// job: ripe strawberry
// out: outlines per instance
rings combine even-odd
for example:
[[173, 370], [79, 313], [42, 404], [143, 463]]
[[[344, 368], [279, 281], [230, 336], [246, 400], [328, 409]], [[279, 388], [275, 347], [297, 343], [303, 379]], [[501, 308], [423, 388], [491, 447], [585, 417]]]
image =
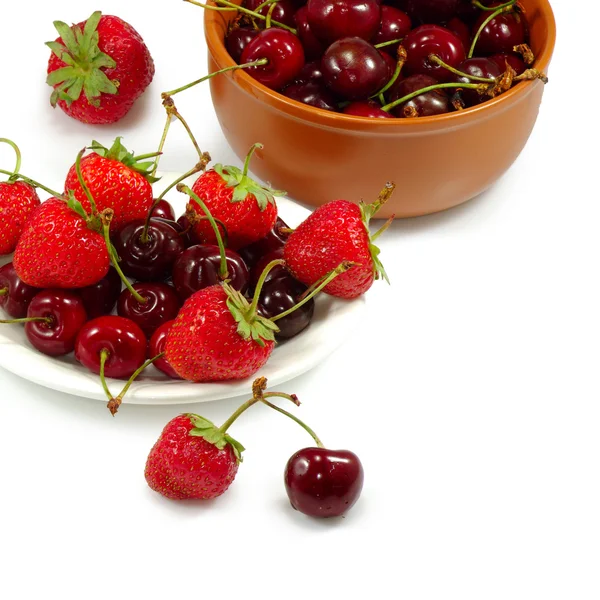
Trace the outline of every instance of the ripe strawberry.
[[68, 115], [84, 123], [97, 124], [113, 123], [123, 118], [153, 79], [155, 69], [153, 60], [141, 37], [129, 24], [117, 17], [103, 15], [98, 10], [86, 21], [70, 27], [65, 22], [55, 21], [54, 24], [60, 36], [56, 41], [46, 43], [52, 51], [49, 61], [47, 83], [54, 88], [51, 98], [52, 107], [58, 105]]
[[0, 182], [0, 255], [6, 255], [13, 252], [25, 226], [26, 221], [32, 211], [40, 204], [40, 200], [34, 187], [26, 182], [10, 180], [6, 182]]
[[[114, 210], [114, 217], [111, 226], [112, 230], [118, 230], [131, 221], [145, 219], [149, 210], [153, 203], [153, 195], [151, 183], [157, 180], [149, 175], [153, 168], [154, 162], [139, 162], [140, 157], [136, 157], [123, 146], [118, 137], [109, 150], [94, 140], [90, 149], [95, 151], [81, 160], [81, 169], [83, 177], [95, 201], [98, 213], [109, 207]], [[87, 196], [78, 179], [75, 164], [68, 173], [65, 184], [65, 195], [71, 190], [87, 212], [92, 210]], [[148, 154], [140, 158], [149, 158]]]
[[257, 314], [255, 306], [251, 306], [243, 296], [225, 283], [205, 288], [189, 297], [180, 311], [168, 334], [165, 350], [165, 358], [183, 379], [196, 382], [221, 381], [243, 379], [252, 375], [266, 363], [274, 347], [274, 331], [278, 330], [275, 324]]
[[[284, 192], [262, 186], [247, 176], [250, 160], [256, 148], [262, 148], [261, 144], [255, 144], [251, 149], [246, 159], [243, 171], [236, 167], [219, 165], [201, 175], [194, 185], [192, 189], [205, 203], [213, 217], [223, 223], [227, 230], [229, 247], [235, 250], [248, 245], [265, 237], [272, 229], [277, 218], [277, 207], [275, 203], [274, 195], [284, 195]], [[204, 220], [194, 224], [194, 231], [198, 237], [208, 244], [216, 243], [215, 235], [209, 223]], [[191, 205], [202, 215], [202, 210], [194, 200]]]
[[33, 210], [17, 245], [13, 260], [16, 273], [23, 282], [34, 287], [45, 288], [77, 288], [95, 284], [107, 274], [110, 262], [108, 253], [103, 236], [93, 230], [86, 220], [78, 214], [65, 202], [56, 198], [50, 198]]
[[395, 185], [387, 184], [377, 201], [368, 205], [361, 202], [359, 205], [343, 200], [332, 201], [318, 208], [290, 235], [284, 247], [284, 258], [289, 269], [294, 277], [306, 285], [311, 286], [342, 262], [349, 261], [355, 263], [355, 267], [337, 277], [324, 288], [325, 293], [347, 299], [355, 298], [365, 293], [371, 286], [374, 280], [382, 277], [387, 280], [387, 276], [378, 257], [380, 250], [373, 242], [388, 224], [371, 237], [368, 228], [370, 219], [393, 192]]

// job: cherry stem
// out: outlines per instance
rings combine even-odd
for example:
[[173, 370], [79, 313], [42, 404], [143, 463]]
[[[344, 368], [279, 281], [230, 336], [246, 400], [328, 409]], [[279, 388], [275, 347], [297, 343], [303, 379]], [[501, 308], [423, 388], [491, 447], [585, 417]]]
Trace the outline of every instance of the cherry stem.
[[112, 395], [108, 387], [105, 376], [105, 368], [106, 362], [110, 356], [110, 352], [107, 348], [103, 348], [100, 353], [100, 371], [99, 375], [103, 389], [109, 400], [112, 400]]
[[494, 7], [494, 12], [487, 17], [482, 23], [474, 37], [467, 58], [472, 58], [475, 50], [476, 45], [482, 32], [493, 19], [502, 14], [505, 13], [513, 12], [513, 8], [517, 0], [513, 0], [505, 4], [498, 8]]
[[271, 408], [293, 420], [309, 433], [319, 448], [324, 448], [324, 446], [320, 439], [317, 435], [311, 428], [298, 418], [296, 416], [266, 400], [266, 398], [275, 396], [280, 394], [272, 393], [268, 393], [263, 396], [262, 402]]
[[324, 289], [329, 283], [339, 275], [346, 272], [358, 264], [356, 263], [348, 261], [344, 261], [324, 277], [320, 283], [318, 282], [303, 294], [300, 301], [291, 308], [269, 319], [274, 322], [287, 316], [305, 304]]
[[406, 50], [402, 46], [398, 50], [398, 58], [395, 71], [391, 78], [385, 86], [371, 98], [378, 97], [382, 105], [385, 103], [384, 94], [387, 91], [394, 85], [400, 75], [402, 69], [407, 59], [407, 54]]
[[186, 120], [177, 109], [171, 97], [166, 94], [162, 94], [163, 101], [163, 105], [167, 111], [168, 114], [170, 114], [178, 119], [185, 129], [198, 155], [200, 161], [202, 161], [205, 155], [200, 148], [194, 135]]
[[163, 97], [168, 96], [172, 96], [186, 90], [211, 78], [214, 76], [230, 71], [252, 67], [266, 65], [269, 59], [263, 58], [251, 62], [238, 65], [233, 65], [219, 70], [202, 77], [186, 85], [171, 91], [163, 93]]
[[148, 360], [134, 372], [118, 396], [113, 398], [109, 392], [109, 401], [107, 405], [112, 415], [115, 416], [121, 404], [124, 397], [127, 393], [132, 385], [142, 372], [156, 361], [164, 357], [165, 353], [163, 352]]
[[256, 313], [259, 300], [261, 292], [267, 277], [270, 271], [277, 266], [284, 266], [286, 262], [282, 259], [275, 259], [266, 265], [266, 266], [262, 272], [258, 281], [256, 285], [252, 303], [249, 310], [249, 315], [255, 315]]
[[[219, 7], [208, 5], [198, 2], [190, 2], [190, 3], [208, 10], [210, 10], [222, 12], [237, 12], [237, 8]], [[185, 0], [183, 1], [188, 1], [189, 3], [189, 0]]]
[[165, 125], [159, 145], [158, 152], [153, 169], [151, 173], [151, 177], [155, 177], [156, 173], [158, 169], [159, 163], [164, 147], [170, 127], [172, 119], [172, 115], [167, 111], [167, 119]]
[[488, 7], [484, 5], [478, 0], [472, 0], [471, 4], [477, 8], [484, 11], [493, 11], [498, 9], [507, 7], [511, 6], [515, 4], [516, 0], [510, 0], [503, 4], [493, 7]]
[[247, 176], [249, 169], [250, 162], [254, 153], [258, 149], [262, 149], [264, 148], [263, 144], [259, 143], [255, 143], [250, 149], [245, 159], [242, 176], [245, 177]]
[[402, 42], [404, 38], [400, 38], [398, 39], [392, 40], [384, 42], [374, 45], [375, 48], [378, 49], [397, 44]]
[[110, 259], [113, 266], [119, 275], [126, 288], [131, 293], [138, 303], [142, 304], [146, 304], [148, 300], [140, 295], [133, 287], [121, 269], [116, 251], [110, 240], [110, 224], [114, 215], [114, 211], [111, 209], [106, 209], [100, 216], [102, 224], [103, 233], [105, 242]]
[[266, 0], [263, 2], [255, 8], [256, 13], [257, 12], [260, 12], [263, 8], [269, 5], [278, 3], [281, 0]]
[[428, 58], [430, 61], [435, 63], [454, 74], [458, 76], [467, 78], [471, 80], [480, 82], [485, 83], [495, 83], [497, 79], [491, 78], [486, 78], [472, 75], [461, 71], [451, 66], [446, 63], [438, 56], [434, 54], [430, 54]]
[[439, 89], [447, 89], [451, 88], [454, 89], [459, 88], [466, 89], [485, 90], [485, 84], [476, 84], [444, 83], [440, 83], [423, 88], [394, 101], [394, 102], [382, 107], [382, 111], [388, 112], [395, 107], [408, 101], [422, 94]]
[[270, 7], [267, 13], [267, 16], [265, 24], [265, 28], [267, 29], [271, 28], [272, 19], [272, 15], [277, 3], [275, 1]]
[[97, 214], [97, 207], [95, 201], [87, 184], [84, 179], [81, 169], [81, 160], [87, 148], [84, 148], [78, 153], [75, 164], [77, 177], [80, 184], [90, 204], [93, 216]]
[[0, 290], [0, 296], [8, 295], [9, 291], [9, 289], [7, 288], [3, 288], [1, 289]]
[[10, 145], [14, 151], [16, 155], [16, 165], [12, 175], [9, 179], [9, 183], [11, 181], [16, 181], [21, 165], [21, 154], [20, 150], [15, 142], [6, 138], [0, 138], [0, 143], [4, 143]]
[[21, 174], [16, 173], [0, 169], [0, 173], [10, 176], [10, 180], [15, 181], [19, 179], [32, 186], [37, 187], [43, 190], [52, 196], [64, 200], [65, 198], [63, 194], [55, 192], [55, 191]]
[[228, 264], [227, 263], [224, 243], [218, 226], [206, 204], [187, 186], [180, 183], [177, 186], [177, 190], [186, 194], [196, 202], [202, 209], [209, 221], [213, 229], [216, 238], [220, 253], [220, 269], [219, 273], [220, 277], [223, 281], [229, 278]]
[[0, 320], [0, 324], [17, 324], [33, 322], [44, 322], [49, 325], [53, 324], [53, 319], [46, 317], [26, 317], [28, 318], [23, 318], [8, 320]]

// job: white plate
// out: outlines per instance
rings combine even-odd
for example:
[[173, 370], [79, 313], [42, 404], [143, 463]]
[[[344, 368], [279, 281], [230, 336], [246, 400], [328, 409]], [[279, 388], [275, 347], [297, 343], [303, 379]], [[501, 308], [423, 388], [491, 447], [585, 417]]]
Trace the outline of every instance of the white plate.
[[[326, 295], [320, 295], [316, 301], [315, 315], [309, 327], [298, 336], [276, 347], [265, 367], [256, 374], [268, 378], [270, 387], [301, 375], [319, 364], [348, 338], [360, 318], [365, 305], [363, 298], [351, 301], [338, 300]], [[17, 375], [42, 386], [74, 395], [106, 401], [98, 376], [90, 372], [74, 360], [73, 355], [56, 359], [41, 354], [30, 345], [20, 325], [0, 325], [0, 366]], [[197, 384], [173, 380], [151, 367], [138, 381], [133, 384], [125, 398], [123, 403], [136, 404], [176, 404], [209, 401], [247, 395], [250, 389], [250, 380], [225, 383], [211, 383]], [[284, 198], [277, 198], [279, 214], [292, 227], [296, 226], [310, 214], [308, 210]], [[179, 215], [184, 211], [185, 197], [176, 191], [167, 195]], [[108, 379], [108, 385], [113, 394], [118, 394], [124, 385], [123, 381]], [[161, 181], [155, 185], [162, 189], [179, 174], [163, 173]]]

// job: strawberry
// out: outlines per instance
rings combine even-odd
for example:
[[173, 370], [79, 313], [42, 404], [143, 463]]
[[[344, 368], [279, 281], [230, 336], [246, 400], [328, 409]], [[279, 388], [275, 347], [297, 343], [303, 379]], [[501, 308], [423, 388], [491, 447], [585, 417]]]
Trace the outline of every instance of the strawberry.
[[17, 274], [22, 281], [34, 287], [45, 288], [77, 288], [95, 284], [107, 274], [110, 263], [109, 256], [103, 236], [93, 229], [91, 225], [65, 202], [56, 198], [51, 198], [41, 204], [31, 213], [16, 248], [13, 263]]
[[0, 182], [0, 255], [6, 255], [13, 252], [24, 228], [27, 218], [36, 207], [40, 205], [40, 199], [34, 187], [26, 182], [10, 180], [6, 182]]
[[86, 21], [70, 27], [65, 22], [55, 21], [54, 24], [60, 36], [56, 41], [46, 43], [52, 51], [47, 68], [47, 82], [54, 90], [51, 96], [51, 103], [54, 108], [57, 104], [68, 115], [84, 123], [97, 124], [114, 123], [126, 115], [153, 79], [155, 69], [153, 60], [147, 47], [140, 36], [131, 25], [117, 17], [104, 15], [97, 11]]
[[[265, 237], [272, 229], [277, 218], [277, 208], [274, 195], [284, 195], [285, 192], [273, 190], [269, 187], [263, 187], [248, 176], [249, 162], [255, 150], [263, 147], [259, 144], [255, 144], [247, 155], [243, 171], [236, 167], [218, 164], [212, 169], [202, 174], [191, 188], [205, 203], [213, 217], [223, 223], [227, 230], [229, 247], [234, 250], [248, 245]], [[207, 244], [214, 244], [216, 240], [210, 224], [201, 220], [194, 225], [195, 234]], [[199, 205], [192, 200], [192, 206], [201, 212]]]
[[365, 293], [372, 285], [374, 280], [383, 277], [387, 282], [387, 276], [379, 259], [380, 250], [373, 242], [387, 227], [391, 220], [376, 234], [370, 236], [368, 227], [369, 221], [394, 190], [395, 184], [387, 184], [376, 202], [369, 204], [361, 203], [357, 205], [345, 200], [338, 200], [326, 203], [313, 212], [289, 237], [284, 247], [284, 259], [293, 276], [307, 286], [312, 286], [343, 261], [352, 261], [355, 266], [332, 281], [324, 288], [325, 293], [347, 299], [355, 298]]
[[[121, 138], [117, 138], [109, 150], [94, 140], [90, 149], [95, 151], [81, 160], [81, 169], [83, 177], [95, 201], [98, 213], [108, 208], [114, 209], [114, 217], [111, 226], [113, 230], [118, 230], [131, 221], [145, 218], [154, 201], [151, 183], [157, 180], [150, 175], [155, 162], [139, 162], [154, 155], [146, 155], [137, 158], [122, 145]], [[88, 213], [92, 209], [88, 198], [78, 179], [76, 165], [73, 165], [68, 173], [65, 184], [65, 194], [72, 190], [76, 198]]]

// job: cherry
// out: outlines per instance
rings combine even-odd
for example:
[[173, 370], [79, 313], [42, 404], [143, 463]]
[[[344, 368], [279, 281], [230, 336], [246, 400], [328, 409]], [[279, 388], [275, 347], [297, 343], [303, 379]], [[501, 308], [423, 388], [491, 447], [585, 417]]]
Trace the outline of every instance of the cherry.
[[386, 49], [377, 49], [385, 61], [388, 68], [388, 73], [387, 80], [389, 81], [395, 72], [397, 63], [395, 59], [388, 53], [384, 51]]
[[349, 100], [358, 100], [365, 99], [379, 91], [390, 77], [387, 64], [377, 49], [359, 37], [347, 37], [334, 42], [327, 50], [322, 60], [323, 78], [328, 87], [336, 93]]
[[527, 66], [523, 60], [518, 56], [514, 54], [500, 53], [488, 57], [490, 61], [494, 62], [498, 66], [502, 73], [506, 72], [507, 68], [506, 64], [508, 64], [511, 68], [515, 70], [517, 76], [522, 74], [527, 68]]
[[[471, 0], [459, 0], [457, 15], [462, 21], [471, 25], [475, 22], [482, 12], [473, 4]], [[481, 3], [486, 6], [487, 0], [482, 0]]]
[[[272, 20], [290, 27], [295, 27], [294, 16], [296, 10], [296, 6], [292, 0], [278, 0], [275, 5], [271, 14]], [[244, 6], [250, 10], [255, 11], [265, 0], [246, 0]], [[266, 4], [258, 13], [266, 17], [272, 7], [270, 4]]]
[[404, 40], [403, 45], [406, 49], [408, 56], [405, 67], [408, 74], [422, 74], [434, 77], [439, 81], [449, 81], [452, 75], [449, 71], [429, 60], [431, 54], [436, 55], [449, 65], [455, 67], [466, 58], [465, 49], [461, 41], [452, 31], [437, 25], [423, 25], [411, 31]]
[[25, 323], [25, 333], [30, 343], [40, 352], [53, 357], [65, 355], [73, 351], [77, 335], [87, 320], [87, 315], [81, 298], [75, 291], [61, 290], [45, 290], [38, 293], [28, 306], [27, 319], [34, 319]]
[[147, 341], [141, 328], [131, 320], [118, 316], [101, 316], [86, 323], [80, 331], [75, 343], [75, 357], [77, 361], [94, 373], [100, 374], [104, 360], [104, 374], [108, 377], [119, 379], [127, 379], [145, 362], [147, 350]]
[[[404, 12], [391, 6], [381, 6], [381, 24], [370, 42], [375, 45], [394, 40], [403, 38], [410, 32], [412, 25], [410, 17]], [[388, 53], [395, 54], [400, 43], [387, 46], [381, 49]]]
[[157, 328], [167, 322], [175, 319], [181, 307], [180, 299], [173, 287], [164, 283], [135, 283], [132, 288], [147, 302], [141, 303], [135, 298], [129, 290], [125, 289], [121, 294], [118, 301], [118, 314], [135, 322], [142, 330], [147, 337], [151, 336]]
[[235, 62], [239, 64], [241, 60], [241, 56], [245, 47], [259, 32], [259, 30], [249, 27], [236, 27], [229, 32], [226, 37], [225, 40], [226, 49]]
[[[171, 320], [163, 324], [155, 331], [150, 340], [149, 345], [149, 356], [156, 356], [163, 353], [165, 350], [168, 333], [175, 320]], [[177, 373], [169, 363], [166, 358], [162, 357], [154, 362], [154, 366], [162, 372], [174, 379], [181, 379]]]
[[162, 199], [156, 203], [156, 204], [152, 209], [152, 216], [164, 219], [170, 221], [175, 221], [176, 218], [174, 210], [171, 204], [167, 200]]
[[179, 225], [184, 242], [186, 248], [202, 243], [202, 242], [195, 232], [195, 230], [188, 218], [185, 214], [177, 219], [177, 224]]
[[343, 113], [349, 115], [372, 118], [393, 118], [391, 114], [382, 110], [380, 105], [374, 101], [356, 101], [358, 102], [353, 102], [344, 108]]
[[[172, 274], [174, 286], [181, 300], [184, 301], [198, 290], [223, 282], [220, 271], [221, 267], [221, 254], [218, 246], [212, 245], [198, 245], [189, 248], [178, 257], [174, 264]], [[246, 265], [240, 255], [230, 249], [226, 249], [225, 254], [227, 266], [229, 283], [235, 289], [244, 294], [248, 288], [249, 273]]]
[[381, 19], [381, 10], [379, 4], [376, 0], [308, 0], [307, 7], [307, 20], [316, 37], [328, 45], [340, 39], [350, 37], [358, 37], [367, 41], [371, 40], [378, 30]]
[[447, 29], [453, 32], [461, 41], [465, 50], [468, 51], [471, 45], [471, 33], [470, 29], [467, 24], [463, 21], [455, 17], [449, 21], [446, 25]]
[[456, 15], [460, 0], [406, 0], [406, 10], [412, 17], [421, 22], [429, 24], [436, 23], [442, 23], [446, 22]]
[[[494, 79], [500, 77], [503, 72], [496, 63], [486, 58], [479, 57], [467, 59], [458, 65], [457, 69], [465, 74], [480, 78]], [[480, 95], [476, 90], [470, 89], [461, 89], [460, 96], [466, 107], [474, 106], [488, 99], [487, 97]], [[459, 83], [470, 83], [474, 81], [466, 77], [454, 75], [453, 80]]]
[[291, 99], [320, 109], [337, 112], [337, 106], [335, 96], [322, 84], [310, 81], [305, 83], [293, 83], [285, 88], [282, 92], [283, 95]]
[[[519, 12], [513, 10], [512, 12], [507, 12], [500, 14], [495, 17], [480, 31], [485, 20], [494, 13], [487, 11], [482, 11], [482, 13], [473, 26], [472, 32], [474, 37], [479, 32], [480, 32], [475, 47], [475, 53], [485, 55], [511, 52], [515, 46], [525, 43], [527, 39], [527, 25], [524, 16]], [[489, 5], [491, 8], [500, 4], [496, 2]]]
[[[392, 109], [395, 115], [399, 117], [424, 116], [431, 116], [446, 113], [450, 111], [450, 104], [448, 96], [443, 90], [439, 89], [424, 93]], [[389, 100], [392, 102], [419, 90], [439, 83], [436, 79], [427, 75], [421, 75], [420, 74], [410, 76], [395, 84], [391, 90]]]
[[311, 62], [306, 63], [302, 70], [292, 83], [300, 83], [317, 82], [321, 82], [323, 75], [322, 76], [321, 62], [320, 60], [316, 60]]
[[284, 479], [286, 491], [293, 508], [307, 515], [320, 518], [335, 517], [345, 514], [357, 501], [362, 490], [364, 479], [364, 473], [360, 458], [348, 450], [331, 450], [320, 447], [310, 447], [298, 451], [289, 460], [285, 468]]
[[239, 250], [239, 253], [250, 270], [252, 269], [261, 258], [277, 249], [282, 248], [289, 237], [290, 233], [289, 228], [285, 222], [279, 217], [278, 217], [272, 230], [263, 238], [254, 243]]
[[302, 6], [295, 14], [295, 25], [297, 30], [297, 34], [303, 46], [306, 58], [309, 60], [319, 59], [323, 54], [327, 46], [317, 38], [308, 22], [307, 15], [308, 10], [306, 6]]
[[140, 220], [129, 223], [113, 236], [113, 243], [116, 251], [121, 260], [120, 264], [121, 268], [126, 275], [141, 281], [154, 281], [164, 279], [169, 275], [176, 259], [185, 250], [185, 243], [178, 224], [153, 217], [149, 221], [146, 240], [144, 239], [145, 221]]
[[92, 319], [104, 315], [110, 314], [115, 306], [121, 292], [122, 283], [119, 275], [113, 267], [110, 267], [107, 275], [94, 285], [76, 290], [82, 299], [89, 319]]
[[279, 90], [289, 83], [298, 75], [305, 63], [304, 52], [302, 45], [298, 38], [289, 31], [277, 28], [271, 28], [260, 31], [245, 47], [241, 57], [242, 64], [267, 58], [267, 64], [247, 68], [247, 72], [253, 76], [260, 83], [274, 90]]
[[[265, 268], [273, 261], [283, 259], [283, 246], [281, 246], [276, 248], [272, 251], [262, 256], [253, 267], [250, 273], [250, 287], [254, 290]], [[279, 278], [286, 278], [290, 276], [290, 274], [283, 264], [278, 264], [270, 269], [265, 278], [264, 284]]]
[[26, 316], [29, 305], [34, 297], [40, 292], [40, 288], [35, 288], [24, 283], [18, 276], [11, 261], [0, 268], [0, 306], [10, 317], [17, 318], [22, 318]]

